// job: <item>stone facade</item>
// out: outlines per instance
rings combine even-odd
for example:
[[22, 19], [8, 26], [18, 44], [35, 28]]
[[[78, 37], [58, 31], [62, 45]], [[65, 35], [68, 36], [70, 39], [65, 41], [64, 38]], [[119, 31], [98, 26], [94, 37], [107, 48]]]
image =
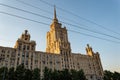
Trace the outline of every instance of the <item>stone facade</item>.
[[21, 37], [17, 40], [15, 45], [14, 48], [6, 47], [4, 47], [0, 46], [0, 67], [1, 67], [5, 66], [9, 68], [11, 67], [15, 67], [15, 69], [17, 65], [24, 64], [25, 67], [29, 69], [39, 68], [41, 70], [41, 74], [43, 74], [43, 72], [42, 72], [45, 67], [51, 68], [52, 70], [57, 69], [57, 70], [61, 70], [66, 68], [67, 69], [73, 69], [78, 70], [83, 69], [88, 80], [102, 80], [103, 75], [103, 71], [99, 54], [98, 52], [94, 53], [91, 47], [87, 44], [86, 51], [87, 54], [85, 55], [78, 53], [72, 53], [71, 50], [70, 42], [68, 40], [68, 36], [66, 27], [62, 28], [61, 22], [60, 24], [56, 16], [56, 11], [54, 8], [54, 18], [52, 23], [50, 26], [50, 30], [47, 34], [46, 39], [47, 37], [47, 43], [46, 52], [36, 51], [35, 50], [36, 46], [36, 42], [32, 40], [30, 40], [30, 35], [26, 29], [24, 33], [22, 33]]

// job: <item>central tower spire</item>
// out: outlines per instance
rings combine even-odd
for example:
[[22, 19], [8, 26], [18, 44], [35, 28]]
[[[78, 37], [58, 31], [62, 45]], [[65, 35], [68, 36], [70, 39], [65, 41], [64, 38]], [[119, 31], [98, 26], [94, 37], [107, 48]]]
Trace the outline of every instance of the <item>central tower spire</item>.
[[54, 4], [54, 17], [53, 22], [58, 22], [58, 20], [56, 14], [56, 6]]
[[54, 17], [51, 25], [50, 26], [50, 30], [51, 31], [47, 32], [47, 43], [46, 52], [56, 54], [62, 54], [69, 55], [71, 53], [71, 49], [70, 44], [68, 40], [68, 36], [66, 27], [62, 28], [62, 24], [58, 22], [58, 20], [56, 14], [56, 8], [54, 5]]

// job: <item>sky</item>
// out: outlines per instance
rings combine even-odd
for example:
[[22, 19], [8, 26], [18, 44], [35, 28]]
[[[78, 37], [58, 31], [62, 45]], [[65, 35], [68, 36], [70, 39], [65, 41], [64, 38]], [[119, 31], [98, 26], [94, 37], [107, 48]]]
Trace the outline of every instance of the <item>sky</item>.
[[[46, 49], [46, 34], [50, 29], [50, 25], [52, 21], [54, 12], [54, 4], [56, 7], [57, 17], [60, 23], [62, 23], [62, 27], [66, 26], [66, 27], [68, 31], [68, 37], [69, 41], [71, 44], [71, 48], [73, 53], [77, 53], [86, 54], [85, 48], [88, 43], [91, 47], [92, 47], [94, 52], [99, 52], [104, 71], [105, 70], [116, 71], [120, 72], [120, 30], [120, 0], [70, 0], [0, 0], [0, 46], [9, 47], [14, 47], [16, 41], [26, 29], [28, 30], [31, 35], [31, 40], [35, 40], [37, 44], [36, 46], [36, 50], [39, 51], [45, 51]], [[73, 30], [78, 32], [69, 31]], [[18, 15], [17, 16], [17, 17], [14, 16]]]

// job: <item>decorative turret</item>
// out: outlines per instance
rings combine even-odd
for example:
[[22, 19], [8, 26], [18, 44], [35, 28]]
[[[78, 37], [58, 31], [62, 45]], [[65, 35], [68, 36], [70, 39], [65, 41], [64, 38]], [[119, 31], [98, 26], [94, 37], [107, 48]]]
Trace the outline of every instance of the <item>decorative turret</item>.
[[36, 46], [36, 42], [32, 40], [30, 40], [30, 33], [29, 35], [28, 30], [25, 30], [24, 33], [22, 33], [21, 37], [17, 39], [19, 40], [16, 41], [16, 43], [14, 47], [15, 48], [17, 48], [19, 50], [33, 50], [34, 51]]
[[87, 44], [86, 51], [87, 55], [92, 56], [93, 56], [93, 52], [94, 53], [92, 49], [89, 45], [90, 44]]
[[21, 35], [20, 39], [27, 41], [30, 41], [30, 33], [29, 35], [28, 30], [25, 30], [23, 34]]

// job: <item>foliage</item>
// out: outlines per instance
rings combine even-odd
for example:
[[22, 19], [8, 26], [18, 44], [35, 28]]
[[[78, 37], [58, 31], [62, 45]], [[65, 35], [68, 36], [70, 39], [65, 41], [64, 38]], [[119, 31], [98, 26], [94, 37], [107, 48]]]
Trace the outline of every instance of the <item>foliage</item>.
[[[7, 67], [4, 67], [0, 68], [0, 80], [3, 80], [1, 79], [5, 78], [3, 79], [8, 78], [8, 71]], [[4, 76], [4, 77], [3, 78], [3, 76]]]
[[24, 80], [32, 80], [32, 71], [28, 69], [26, 69], [25, 72]]
[[15, 79], [18, 80], [24, 80], [25, 73], [25, 69], [23, 64], [18, 66], [17, 67], [15, 73]]
[[40, 80], [40, 70], [37, 68], [36, 67], [33, 71], [32, 76], [33, 74], [32, 79], [33, 80]]
[[60, 71], [58, 70], [51, 71], [53, 70], [46, 68], [48, 67], [45, 67], [44, 72], [44, 76], [43, 80], [86, 80], [86, 78], [84, 74], [83, 70], [78, 71], [74, 70], [70, 70], [66, 69]]
[[15, 76], [14, 67], [13, 67], [9, 69], [8, 74], [8, 80], [15, 80]]
[[104, 80], [120, 80], [120, 73], [116, 72], [113, 72], [105, 70], [104, 73]]
[[[24, 65], [20, 65], [16, 67], [18, 68], [14, 69], [13, 67], [8, 69], [9, 68], [4, 67], [0, 68], [0, 80], [3, 80], [4, 77], [4, 80], [40, 80], [40, 79], [40, 70], [37, 68], [33, 69], [35, 70], [25, 69]], [[43, 74], [43, 79], [41, 79], [42, 80], [86, 80], [86, 78], [83, 70], [75, 71], [77, 70], [72, 69], [70, 70], [66, 69], [60, 70], [62, 71], [56, 70], [52, 70], [46, 67], [45, 68]], [[105, 70], [104, 73], [104, 80], [120, 80], [120, 73], [116, 72], [113, 72]]]
[[[5, 68], [6, 67], [0, 68], [0, 80], [4, 79], [3, 78], [4, 70], [5, 72], [5, 76], [4, 74], [5, 79], [3, 80], [40, 80], [40, 73], [40, 70], [37, 68], [33, 69], [35, 70], [26, 69], [24, 66], [25, 65], [20, 65], [16, 67], [18, 68], [14, 69], [13, 67], [9, 69]], [[78, 71], [74, 70], [72, 70], [64, 69], [60, 71], [58, 70], [54, 70], [48, 69], [46, 66], [43, 73], [43, 79], [41, 79], [42, 80], [86, 80], [83, 70]]]

